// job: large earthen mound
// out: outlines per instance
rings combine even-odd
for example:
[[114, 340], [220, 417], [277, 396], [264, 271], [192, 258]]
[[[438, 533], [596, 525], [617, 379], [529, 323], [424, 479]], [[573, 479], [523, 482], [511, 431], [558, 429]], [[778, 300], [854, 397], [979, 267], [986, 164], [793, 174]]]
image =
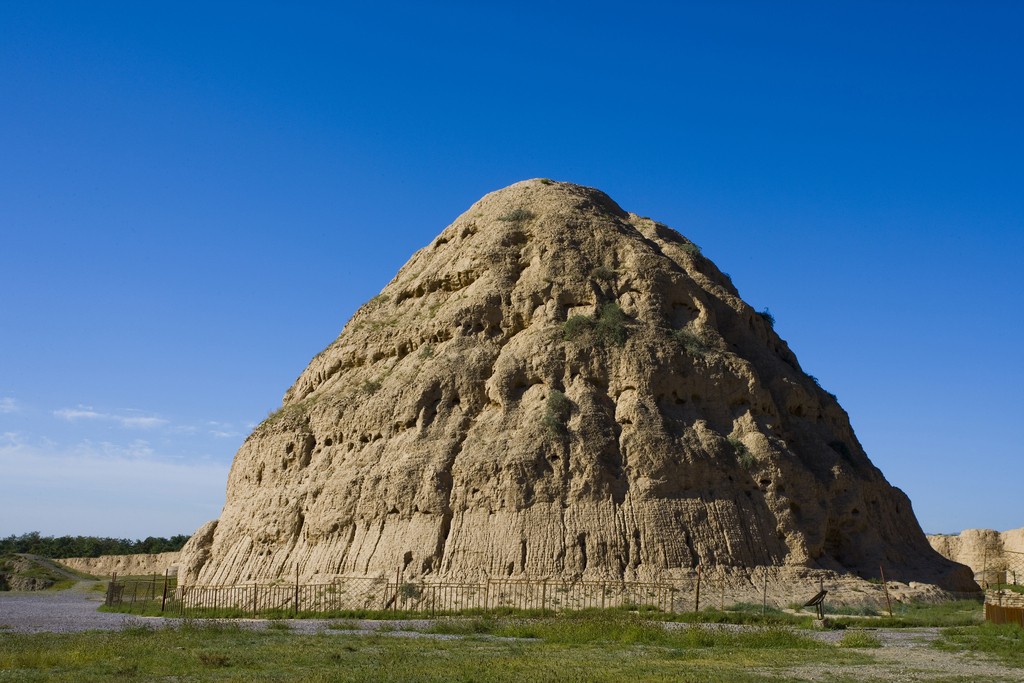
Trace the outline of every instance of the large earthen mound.
[[936, 554], [918, 525], [907, 497], [888, 483], [864, 453], [841, 406], [807, 374], [768, 320], [744, 302], [729, 279], [688, 240], [664, 224], [626, 212], [600, 190], [531, 179], [486, 196], [410, 259], [380, 294], [359, 309], [336, 340], [315, 358], [285, 395], [282, 408], [256, 428], [235, 456], [222, 517], [199, 530], [183, 551], [180, 571], [186, 583], [225, 584], [295, 575], [314, 580], [345, 574], [433, 577], [511, 576], [619, 579], [670, 578], [703, 567], [785, 566], [822, 569], [873, 578], [884, 564], [888, 578], [975, 590], [970, 571]]

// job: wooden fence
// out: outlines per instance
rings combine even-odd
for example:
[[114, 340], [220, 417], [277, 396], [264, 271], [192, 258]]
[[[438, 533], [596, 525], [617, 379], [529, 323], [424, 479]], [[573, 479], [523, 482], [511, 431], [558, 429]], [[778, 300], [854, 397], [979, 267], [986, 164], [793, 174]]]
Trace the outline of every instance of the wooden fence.
[[1024, 627], [1024, 608], [1014, 607], [1006, 607], [986, 602], [984, 606], [985, 615], [985, 619], [996, 624], [1018, 624]]

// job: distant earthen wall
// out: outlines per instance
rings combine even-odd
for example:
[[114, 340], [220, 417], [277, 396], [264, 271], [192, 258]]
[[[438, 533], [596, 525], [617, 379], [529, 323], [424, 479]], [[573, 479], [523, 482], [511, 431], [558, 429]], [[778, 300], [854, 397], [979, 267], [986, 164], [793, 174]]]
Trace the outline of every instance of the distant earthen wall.
[[986, 570], [993, 572], [1017, 571], [1019, 582], [1024, 576], [1020, 566], [1024, 564], [1024, 528], [1000, 532], [989, 529], [968, 529], [957, 535], [931, 535], [927, 537], [932, 547], [946, 558], [968, 566], [979, 576]]
[[125, 555], [106, 555], [95, 558], [67, 558], [56, 561], [61, 564], [74, 570], [98, 576], [109, 576], [115, 572], [120, 575], [131, 575], [162, 574], [165, 569], [170, 569], [170, 574], [176, 574], [180, 552], [167, 552], [166, 553]]

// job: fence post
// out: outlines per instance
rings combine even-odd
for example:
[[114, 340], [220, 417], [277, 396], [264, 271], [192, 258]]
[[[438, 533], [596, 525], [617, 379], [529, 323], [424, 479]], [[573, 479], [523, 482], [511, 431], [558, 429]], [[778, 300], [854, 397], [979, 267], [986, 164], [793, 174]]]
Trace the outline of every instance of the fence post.
[[892, 618], [892, 614], [891, 603], [884, 574], [884, 570], [880, 565], [880, 570], [885, 591], [887, 602], [888, 609], [890, 618]]
[[296, 576], [295, 585], [294, 608], [294, 614], [297, 619], [298, 613], [299, 591], [299, 568], [297, 560], [296, 562]]
[[401, 574], [401, 568], [396, 571], [396, 576], [395, 593], [393, 607], [393, 615], [397, 617], [397, 609], [399, 597], [400, 584]]
[[489, 577], [486, 577], [485, 580], [484, 593], [484, 597], [483, 612], [486, 617], [488, 610], [489, 586]]
[[163, 613], [165, 608], [166, 601], [167, 595], [167, 590], [168, 576], [169, 568], [165, 568], [162, 598], [161, 607], [161, 613]]
[[766, 598], [767, 590], [768, 576], [767, 567], [765, 567], [764, 570], [763, 600], [762, 605], [762, 616], [764, 616], [766, 612]]
[[545, 615], [546, 595], [546, 591], [547, 579], [545, 579], [542, 584], [542, 606], [541, 604], [542, 612], [542, 618], [544, 618], [546, 614]]
[[702, 566], [698, 564], [697, 571], [697, 578], [695, 596], [695, 606], [694, 613], [699, 612], [700, 589]]

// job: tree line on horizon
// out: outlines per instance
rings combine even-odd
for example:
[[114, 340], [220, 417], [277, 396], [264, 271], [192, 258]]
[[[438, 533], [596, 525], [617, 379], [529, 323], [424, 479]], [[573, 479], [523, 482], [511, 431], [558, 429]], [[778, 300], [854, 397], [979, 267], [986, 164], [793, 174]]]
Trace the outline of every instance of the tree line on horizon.
[[104, 537], [86, 536], [41, 536], [40, 532], [30, 532], [19, 536], [13, 535], [0, 539], [0, 555], [11, 553], [30, 553], [53, 559], [76, 557], [87, 557], [91, 558], [107, 555], [145, 554], [180, 551], [191, 535], [176, 535], [169, 538], [150, 536], [143, 540], [120, 539]]

